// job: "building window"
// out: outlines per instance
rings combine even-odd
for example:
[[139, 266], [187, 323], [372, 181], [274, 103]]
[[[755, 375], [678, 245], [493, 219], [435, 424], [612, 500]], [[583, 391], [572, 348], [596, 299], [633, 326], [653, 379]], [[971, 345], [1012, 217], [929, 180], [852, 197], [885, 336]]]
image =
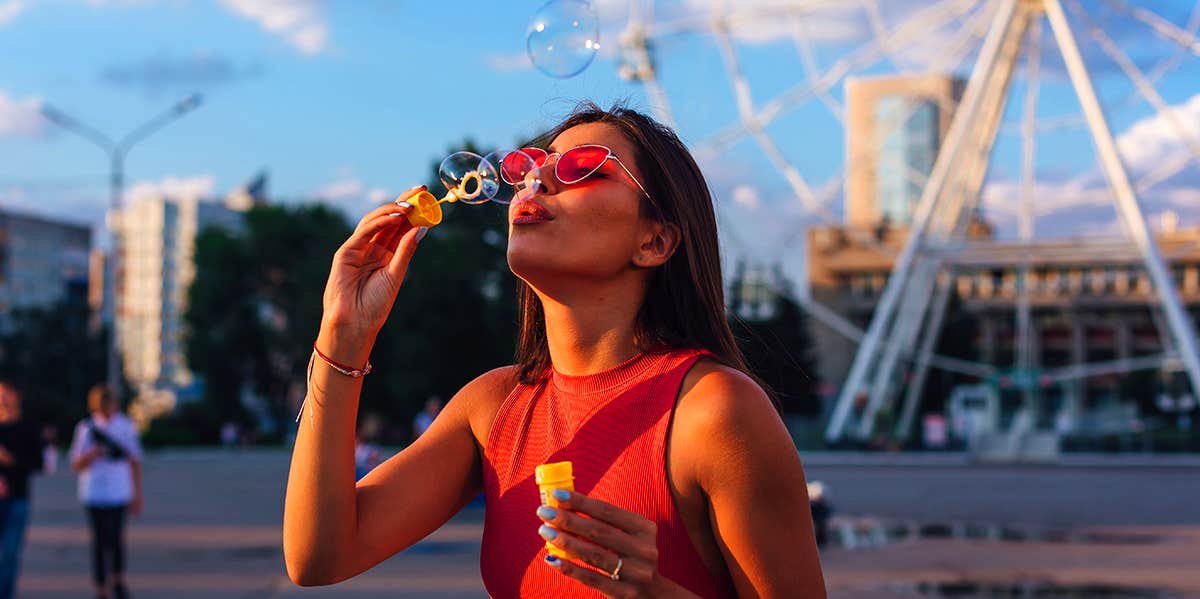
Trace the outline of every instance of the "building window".
[[911, 224], [913, 210], [923, 190], [923, 180], [932, 170], [939, 146], [937, 104], [931, 101], [901, 96], [888, 96], [877, 100], [874, 113], [875, 128], [879, 135], [876, 168], [877, 204], [881, 217], [897, 224]]

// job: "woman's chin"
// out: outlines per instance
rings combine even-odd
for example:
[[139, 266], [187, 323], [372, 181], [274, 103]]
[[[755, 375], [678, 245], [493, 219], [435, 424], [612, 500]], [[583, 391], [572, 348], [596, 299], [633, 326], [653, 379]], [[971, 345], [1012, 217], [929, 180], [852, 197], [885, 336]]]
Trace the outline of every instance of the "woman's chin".
[[512, 272], [519, 277], [523, 278], [532, 273], [544, 269], [548, 258], [543, 251], [537, 251], [537, 248], [525, 247], [527, 244], [514, 243], [510, 240], [506, 253], [507, 261]]

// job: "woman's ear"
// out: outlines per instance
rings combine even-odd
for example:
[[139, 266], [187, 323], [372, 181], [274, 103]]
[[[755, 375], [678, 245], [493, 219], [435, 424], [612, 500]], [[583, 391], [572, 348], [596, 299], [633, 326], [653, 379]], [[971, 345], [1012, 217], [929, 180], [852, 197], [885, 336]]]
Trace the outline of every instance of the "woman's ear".
[[675, 252], [681, 240], [681, 233], [679, 227], [673, 223], [665, 223], [657, 221], [650, 221], [650, 225], [644, 232], [638, 250], [633, 259], [634, 265], [644, 268], [652, 268], [664, 264]]

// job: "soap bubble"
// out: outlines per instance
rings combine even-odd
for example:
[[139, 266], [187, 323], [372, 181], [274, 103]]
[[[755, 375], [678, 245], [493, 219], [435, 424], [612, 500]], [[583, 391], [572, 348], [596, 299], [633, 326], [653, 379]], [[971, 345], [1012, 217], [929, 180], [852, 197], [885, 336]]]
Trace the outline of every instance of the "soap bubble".
[[488, 201], [499, 189], [498, 169], [476, 154], [469, 152], [455, 152], [443, 160], [439, 168], [439, 177], [449, 192], [443, 200], [452, 202], [459, 201], [469, 204], [481, 204]]
[[[488, 167], [498, 171], [500, 175], [499, 182], [507, 183], [519, 189], [523, 189], [531, 185], [535, 186], [540, 185], [540, 174], [536, 162], [533, 158], [522, 152], [510, 149], [501, 149], [488, 154], [483, 158], [483, 162], [487, 163]], [[512, 199], [512, 194], [504, 193], [499, 188], [489, 196], [495, 203], [508, 204]], [[493, 185], [490, 180], [486, 185]]]
[[599, 48], [598, 37], [598, 20], [590, 2], [583, 0], [550, 0], [537, 11], [527, 33], [527, 51], [533, 64], [545, 74], [558, 78], [569, 78], [582, 72], [593, 60]]

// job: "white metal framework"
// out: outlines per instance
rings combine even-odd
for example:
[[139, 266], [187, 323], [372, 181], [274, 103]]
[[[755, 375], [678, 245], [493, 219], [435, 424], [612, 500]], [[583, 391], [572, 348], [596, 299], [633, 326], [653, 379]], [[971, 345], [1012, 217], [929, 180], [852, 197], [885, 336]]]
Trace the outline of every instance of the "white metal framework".
[[[1200, 364], [1194, 330], [1139, 207], [1137, 195], [1176, 174], [1190, 162], [1200, 163], [1200, 142], [1157, 92], [1154, 85], [1186, 59], [1200, 55], [1200, 1], [1195, 2], [1185, 25], [1178, 25], [1151, 10], [1123, 0], [1098, 0], [1082, 9], [1077, 0], [931, 0], [888, 24], [882, 13], [899, 5], [881, 0], [800, 0], [754, 3], [713, 0], [711, 12], [689, 11], [656, 22], [652, 0], [634, 0], [622, 41], [622, 75], [644, 83], [655, 115], [669, 124], [674, 121], [666, 89], [658, 82], [657, 42], [682, 32], [701, 32], [711, 37], [721, 54], [739, 118], [692, 147], [701, 160], [746, 139], [752, 140], [781, 175], [808, 215], [824, 225], [841, 224], [831, 206], [858, 160], [849, 155], [841, 171], [823, 184], [810, 184], [801, 167], [790, 162], [766, 128], [807, 101], [819, 101], [844, 125], [845, 109], [831, 92], [854, 72], [883, 61], [900, 71], [950, 72], [977, 54], [966, 89], [930, 174], [911, 172], [902, 174], [923, 189], [905, 247], [897, 259], [866, 331], [814, 300], [802, 284], [793, 298], [814, 318], [860, 345], [848, 378], [840, 391], [826, 433], [829, 441], [872, 436], [878, 411], [899, 406], [896, 433], [902, 437], [910, 430], [929, 367], [984, 377], [998, 374], [993, 365], [937, 355], [934, 350], [953, 286], [956, 253], [964, 246], [967, 226], [981, 204], [981, 191], [998, 131], [1010, 130], [1022, 136], [1019, 201], [1016, 205], [1019, 240], [1031, 242], [1034, 215], [1070, 205], [1076, 199], [1041, 199], [1033, 205], [1036, 134], [1081, 125], [1089, 130], [1118, 215], [1134, 242], [1157, 293], [1164, 355], [1047, 369], [1041, 378], [1062, 381], [1165, 365], [1183, 366], [1195, 390], [1200, 391]], [[1188, 149], [1130, 182], [1060, 1], [1066, 2], [1076, 22], [1136, 87], [1115, 108], [1145, 100], [1170, 126]], [[789, 25], [805, 79], [764, 102], [756, 102], [733, 39], [736, 24], [764, 18]], [[857, 9], [867, 15], [873, 39], [822, 69], [815, 57], [807, 18], [822, 11]], [[1036, 113], [1043, 24], [1047, 22], [1063, 59], [1082, 113], [1039, 117]], [[1173, 55], [1143, 71], [1088, 15], [1102, 5], [1178, 48]], [[1016, 367], [1028, 372], [1032, 359], [1030, 297], [1018, 276]], [[1026, 62], [1023, 116], [1019, 126], [1002, 126], [1001, 119], [1022, 50]], [[935, 31], [953, 32], [931, 60], [913, 69], [903, 52]], [[919, 103], [913, 99], [904, 108], [910, 116]], [[886, 125], [896, 127], [908, 120], [902, 117]], [[1026, 404], [1032, 402], [1032, 393], [1024, 387]], [[1028, 272], [1031, 255], [1018, 272]]]
[[[895, 374], [902, 355], [911, 353], [920, 335], [924, 335], [923, 354], [938, 331], [946, 297], [933, 298], [932, 277], [940, 265], [925, 250], [962, 240], [962, 229], [946, 230], [944, 214], [957, 215], [974, 210], [979, 204], [980, 161], [987, 162], [996, 133], [996, 118], [1003, 110], [1011, 77], [1028, 28], [1045, 16], [1059, 46], [1122, 221], [1137, 246], [1167, 318], [1170, 335], [1194, 389], [1200, 389], [1200, 361], [1194, 329], [1146, 223], [1059, 0], [1004, 0], [996, 16], [948, 135], [921, 200], [910, 237], [888, 281], [847, 380], [841, 390], [825, 436], [832, 442], [843, 438], [861, 394], [867, 393], [868, 399], [856, 416], [855, 438], [864, 439], [873, 434], [877, 411], [892, 401], [903, 384]], [[1027, 297], [1018, 303], [1018, 360], [1028, 362], [1029, 313]], [[1140, 89], [1160, 111], [1170, 112], [1127, 59], [1118, 63], [1131, 74]], [[917, 375], [911, 379], [902, 425], [910, 425], [913, 404], [925, 374], [919, 361]], [[1107, 52], [1116, 57], [1120, 50], [1093, 31]]]

